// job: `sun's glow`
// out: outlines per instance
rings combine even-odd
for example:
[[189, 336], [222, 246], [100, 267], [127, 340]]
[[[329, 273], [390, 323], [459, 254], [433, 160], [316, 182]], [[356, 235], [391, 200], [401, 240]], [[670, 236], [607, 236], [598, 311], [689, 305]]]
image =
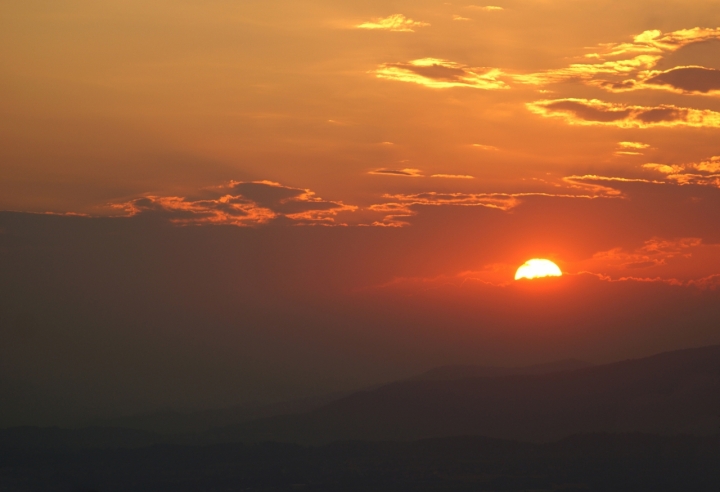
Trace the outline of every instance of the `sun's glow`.
[[521, 266], [518, 269], [515, 275], [515, 280], [524, 279], [522, 278], [531, 279], [552, 276], [562, 276], [562, 272], [558, 266], [550, 260], [544, 259], [530, 259]]

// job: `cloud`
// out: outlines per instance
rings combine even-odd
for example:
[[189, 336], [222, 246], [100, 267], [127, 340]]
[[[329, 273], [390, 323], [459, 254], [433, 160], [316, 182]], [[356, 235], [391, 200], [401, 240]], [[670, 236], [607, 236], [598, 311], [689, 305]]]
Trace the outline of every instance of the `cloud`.
[[614, 153], [615, 155], [624, 156], [638, 156], [645, 155], [640, 151], [651, 147], [647, 144], [636, 142], [632, 142], [624, 141], [622, 142], [618, 142], [618, 149]]
[[374, 170], [368, 172], [368, 174], [381, 175], [397, 176], [406, 177], [424, 177], [421, 170], [409, 168], [396, 170], [397, 169], [390, 169], [382, 168]]
[[407, 219], [417, 214], [416, 212], [410, 208], [410, 205], [402, 203], [383, 203], [381, 204], [371, 205], [368, 209], [373, 212], [384, 214], [384, 216], [380, 221], [375, 221], [370, 225], [377, 227], [405, 227], [410, 225]]
[[663, 174], [667, 180], [671, 181], [680, 185], [692, 185], [711, 186], [720, 188], [720, 156], [713, 156], [707, 160], [698, 163], [676, 164], [672, 165], [656, 163], [647, 163], [642, 166], [645, 169]]
[[453, 15], [453, 20], [456, 21], [472, 21], [472, 19], [458, 15]]
[[596, 58], [599, 57], [609, 57], [629, 54], [632, 53], [651, 53], [660, 54], [668, 52], [673, 52], [689, 44], [716, 39], [720, 39], [720, 28], [711, 29], [695, 27], [697, 28], [680, 30], [664, 34], [659, 30], [649, 30], [633, 37], [633, 41], [629, 43], [611, 43], [600, 45], [601, 50], [597, 53], [590, 54], [585, 56]]
[[468, 5], [466, 8], [479, 11], [496, 12], [502, 11], [505, 9], [504, 8], [497, 6], [485, 6]]
[[666, 265], [668, 261], [678, 258], [689, 258], [692, 254], [691, 250], [703, 244], [701, 238], [684, 238], [669, 240], [655, 237], [644, 242], [643, 246], [632, 251], [628, 251], [621, 248], [616, 248], [594, 254], [591, 260], [604, 264], [605, 268], [612, 266], [624, 269], [642, 269]]
[[696, 66], [689, 66], [685, 67], [678, 67], [662, 72], [654, 72], [646, 79], [642, 84], [658, 86], [683, 93], [692, 94], [715, 94], [720, 93], [720, 70]]
[[379, 78], [419, 84], [431, 88], [440, 89], [458, 87], [465, 87], [488, 90], [508, 89], [508, 85], [499, 78], [503, 75], [499, 70], [491, 68], [473, 68], [446, 60], [431, 58], [423, 58], [404, 63], [389, 63], [379, 66], [373, 73]]
[[618, 147], [625, 149], [646, 149], [650, 147], [650, 145], [645, 143], [637, 142], [623, 141], [618, 143]]
[[377, 30], [385, 30], [399, 32], [414, 32], [414, 28], [431, 26], [430, 24], [425, 22], [416, 21], [407, 18], [401, 14], [394, 14], [384, 18], [377, 18], [370, 22], [366, 22], [355, 26], [360, 29]]
[[516, 82], [525, 84], [544, 85], [569, 81], [577, 81], [613, 92], [622, 92], [643, 89], [667, 89], [685, 93], [700, 94], [712, 94], [720, 89], [720, 71], [699, 66], [677, 67], [663, 72], [651, 70], [664, 56], [694, 43], [720, 39], [720, 29], [710, 29], [694, 28], [664, 34], [659, 30], [646, 31], [634, 37], [632, 42], [600, 44], [596, 52], [588, 53], [585, 57], [599, 61], [595, 63], [576, 63], [564, 68], [528, 74], [516, 74], [509, 76]]
[[443, 174], [434, 174], [430, 177], [437, 178], [458, 179], [475, 179], [475, 177], [470, 175], [463, 175]]
[[[407, 208], [418, 205], [425, 206], [468, 206], [473, 207], [478, 206], [507, 211], [511, 210], [521, 204], [523, 198], [536, 197], [571, 198], [591, 199], [601, 197], [596, 195], [580, 194], [527, 193], [467, 193], [424, 192], [415, 194], [387, 194], [382, 197], [395, 201], [392, 206], [399, 205]], [[375, 205], [377, 211], [387, 204]]]
[[643, 69], [650, 69], [662, 58], [658, 56], [646, 55], [639, 55], [629, 59], [609, 61], [595, 64], [571, 64], [569, 67], [528, 74], [517, 74], [512, 76], [513, 80], [517, 82], [527, 84], [542, 85], [561, 82], [569, 80], [576, 80], [588, 82], [597, 85], [604, 86], [607, 82], [594, 80], [597, 75], [628, 75]]
[[563, 184], [571, 189], [576, 189], [583, 190], [592, 197], [619, 198], [624, 198], [625, 196], [621, 190], [614, 186], [615, 183], [621, 184], [626, 183], [663, 184], [666, 182], [639, 178], [632, 178], [592, 175], [574, 175], [562, 178]]
[[284, 218], [298, 224], [335, 224], [334, 217], [340, 212], [357, 210], [357, 207], [319, 199], [311, 190], [288, 187], [269, 181], [241, 182], [232, 181], [225, 185], [202, 190], [194, 197], [162, 196], [148, 195], [113, 206], [131, 216], [142, 215], [154, 215], [167, 220], [176, 225], [218, 225], [255, 226], [265, 224], [277, 219]]
[[[595, 51], [584, 56], [597, 61], [593, 63], [574, 63], [562, 68], [532, 73], [514, 73], [497, 68], [473, 68], [447, 60], [431, 58], [419, 59], [404, 63], [385, 63], [372, 72], [379, 78], [417, 83], [431, 88], [470, 87], [489, 90], [508, 89], [510, 83], [543, 86], [571, 81], [598, 87], [611, 92], [624, 92], [645, 89], [663, 89], [692, 94], [714, 94], [720, 91], [720, 70], [697, 66], [677, 67], [664, 71], [652, 70], [664, 56], [690, 44], [716, 39], [720, 40], [720, 29], [693, 28], [664, 34], [660, 31], [646, 31], [634, 37], [632, 42], [600, 44]], [[472, 9], [489, 11], [502, 9], [498, 7], [467, 6]], [[662, 110], [646, 116], [651, 120], [664, 117]], [[455, 14], [453, 19], [463, 21], [472, 20]]]
[[472, 144], [472, 147], [488, 151], [498, 151], [499, 149], [498, 147], [490, 145], [478, 144]]
[[563, 118], [568, 124], [591, 125], [604, 125], [625, 128], [672, 127], [678, 126], [720, 128], [720, 113], [708, 110], [701, 110], [670, 105], [662, 105], [653, 107], [633, 106], [616, 103], [609, 103], [597, 100], [568, 98], [564, 99], [537, 101], [526, 105], [531, 112], [546, 117], [556, 117]]
[[518, 205], [519, 201], [518, 197], [510, 194], [494, 194], [480, 193], [476, 194], [468, 193], [453, 193], [426, 192], [415, 194], [388, 194], [383, 197], [394, 200], [406, 206], [420, 205], [437, 206], [443, 205], [464, 206], [479, 206], [503, 210], [509, 210]]

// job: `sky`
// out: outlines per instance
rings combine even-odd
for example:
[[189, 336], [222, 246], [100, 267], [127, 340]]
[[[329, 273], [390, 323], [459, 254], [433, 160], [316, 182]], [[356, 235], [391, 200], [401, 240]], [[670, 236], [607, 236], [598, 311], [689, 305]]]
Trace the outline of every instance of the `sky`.
[[[442, 364], [522, 365], [572, 357], [598, 363], [720, 342], [720, 13], [715, 1], [492, 0], [493, 4], [433, 1], [317, 0], [8, 1], [0, 3], [0, 390], [13, 404], [0, 411], [0, 425], [65, 423], [172, 408], [190, 410], [287, 399], [355, 389], [410, 376]], [[550, 259], [564, 271], [561, 278], [513, 281], [516, 269], [530, 258]]]

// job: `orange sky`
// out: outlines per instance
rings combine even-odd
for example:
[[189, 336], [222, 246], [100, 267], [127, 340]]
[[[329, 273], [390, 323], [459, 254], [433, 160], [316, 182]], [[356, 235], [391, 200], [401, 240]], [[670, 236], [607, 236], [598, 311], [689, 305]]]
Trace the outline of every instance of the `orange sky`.
[[[7, 212], [0, 221], [0, 255], [8, 291], [15, 289], [15, 265], [53, 263], [70, 278], [63, 265], [93, 261], [92, 243], [103, 251], [134, 244], [136, 257], [121, 255], [128, 272], [149, 285], [170, 284], [169, 270], [190, 283], [182, 305], [201, 313], [220, 302], [197, 292], [256, 293], [271, 304], [286, 295], [348, 301], [358, 295], [377, 308], [386, 304], [372, 296], [420, 295], [445, 303], [454, 292], [498, 298], [501, 307], [515, 311], [526, 294], [512, 286], [515, 269], [530, 257], [550, 258], [567, 274], [565, 296], [578, 281], [588, 292], [634, 290], [629, 299], [652, 297], [647, 289], [661, 289], [663, 299], [716, 295], [720, 270], [720, 16], [716, 0], [663, 1], [493, 0], [492, 4], [432, 1], [138, 0], [3, 1], [0, 12], [0, 209]], [[431, 363], [419, 357], [362, 381], [370, 382]], [[607, 359], [651, 346], [612, 339], [624, 348], [595, 355]], [[657, 348], [686, 345], [715, 336], [704, 331], [681, 342], [669, 335]], [[165, 248], [179, 248], [175, 264], [152, 270]], [[46, 229], [32, 213], [57, 213], [57, 229]], [[194, 271], [193, 260], [215, 254], [210, 273]], [[222, 264], [246, 277], [247, 287], [234, 286]], [[452, 361], [457, 354], [449, 350], [433, 362]], [[549, 357], [552, 351], [526, 356], [534, 361]], [[81, 277], [87, 290], [97, 278]], [[174, 245], [164, 234], [185, 238]], [[119, 267], [108, 278], [126, 275]], [[398, 307], [397, 317], [414, 310]]]
[[[633, 199], [607, 178], [641, 179], [672, 194], [677, 186], [718, 187], [720, 112], [720, 17], [712, 2], [515, 1], [490, 5], [441, 2], [237, 2], [32, 1], [4, 3], [0, 28], [3, 124], [1, 128], [0, 208], [18, 211], [120, 215], [140, 213], [138, 198], [149, 197], [159, 208], [195, 210], [193, 223], [264, 224], [281, 214], [303, 223], [406, 226], [420, 203], [452, 208], [459, 204], [512, 210], [527, 203], [526, 194], [570, 195], [611, 200]], [[269, 181], [268, 186], [298, 188], [297, 206], [279, 212], [231, 190], [230, 182]], [[215, 188], [214, 201], [240, 196], [242, 218], [204, 213], [209, 203], [187, 203]], [[448, 201], [434, 193], [452, 194]]]

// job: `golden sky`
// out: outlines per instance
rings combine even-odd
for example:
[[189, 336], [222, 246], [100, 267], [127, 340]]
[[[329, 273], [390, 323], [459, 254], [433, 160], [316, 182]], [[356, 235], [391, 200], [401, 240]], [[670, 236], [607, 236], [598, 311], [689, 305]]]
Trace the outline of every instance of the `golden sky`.
[[[451, 218], [458, 207], [487, 207], [509, 214], [535, 203], [605, 201], [610, 211], [613, 201], [640, 200], [640, 189], [671, 201], [688, 194], [699, 203], [720, 184], [720, 14], [712, 1], [641, 2], [556, 0], [504, 1], [490, 5], [429, 1], [398, 2], [314, 1], [116, 1], [4, 2], [0, 19], [0, 107], [5, 115], [0, 131], [0, 207], [5, 210], [119, 216], [159, 213], [177, 225], [263, 226], [281, 219], [297, 225], [408, 227], [429, 207], [440, 207]], [[703, 230], [669, 237], [660, 229], [631, 244], [596, 245], [596, 251], [570, 254], [585, 263], [623, 246], [640, 251], [647, 242], [697, 240], [709, 242]], [[586, 218], [603, 225], [603, 211]], [[556, 244], [553, 253], [561, 253], [568, 245]]]

